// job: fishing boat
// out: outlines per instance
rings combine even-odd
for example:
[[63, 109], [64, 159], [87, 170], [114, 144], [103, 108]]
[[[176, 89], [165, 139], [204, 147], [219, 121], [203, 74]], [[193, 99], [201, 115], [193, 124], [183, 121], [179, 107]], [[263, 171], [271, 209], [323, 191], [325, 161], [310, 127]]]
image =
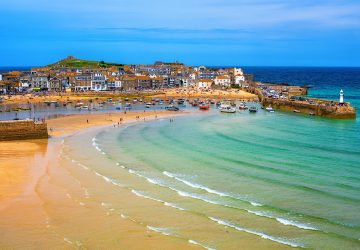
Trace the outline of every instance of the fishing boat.
[[226, 104], [222, 104], [221, 106], [220, 104], [219, 110], [220, 112], [227, 113], [235, 113], [236, 111], [236, 109], [230, 105]]
[[272, 113], [275, 112], [273, 108], [269, 105], [269, 106], [265, 108], [266, 110], [267, 111]]
[[209, 110], [210, 106], [208, 103], [203, 103], [199, 105], [199, 109], [202, 110]]
[[249, 109], [249, 112], [252, 113], [256, 113], [257, 111], [257, 107], [253, 106], [252, 105]]

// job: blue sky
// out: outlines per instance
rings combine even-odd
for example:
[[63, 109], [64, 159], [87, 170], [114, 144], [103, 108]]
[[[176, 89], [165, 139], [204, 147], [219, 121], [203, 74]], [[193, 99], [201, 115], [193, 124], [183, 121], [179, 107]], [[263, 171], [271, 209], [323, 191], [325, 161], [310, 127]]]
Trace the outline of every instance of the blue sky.
[[43, 65], [53, 62], [70, 55], [80, 58], [125, 63], [151, 63], [156, 60], [171, 61], [178, 60], [190, 65], [284, 66], [360, 66], [360, 0], [267, 0], [155, 0], [151, 1], [141, 0], [63, 0], [59, 1], [39, 0], [0, 0], [0, 43], [1, 47], [0, 66], [14, 66]]

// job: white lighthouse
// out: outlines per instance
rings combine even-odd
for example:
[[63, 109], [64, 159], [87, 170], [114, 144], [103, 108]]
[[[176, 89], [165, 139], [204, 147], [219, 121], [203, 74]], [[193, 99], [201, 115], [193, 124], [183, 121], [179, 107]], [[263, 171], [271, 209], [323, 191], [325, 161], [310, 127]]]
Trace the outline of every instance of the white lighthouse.
[[344, 94], [342, 88], [340, 91], [340, 99], [339, 102], [341, 106], [344, 102]]

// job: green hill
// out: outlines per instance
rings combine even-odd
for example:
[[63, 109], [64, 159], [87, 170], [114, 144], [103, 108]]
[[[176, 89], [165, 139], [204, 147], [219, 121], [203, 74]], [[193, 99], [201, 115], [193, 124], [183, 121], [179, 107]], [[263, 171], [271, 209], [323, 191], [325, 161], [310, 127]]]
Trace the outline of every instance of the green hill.
[[101, 67], [105, 68], [109, 67], [114, 66], [122, 67], [123, 65], [124, 64], [112, 63], [101, 61], [94, 61], [78, 59], [71, 56], [68, 56], [68, 57], [55, 63], [46, 66], [49, 67], [54, 67], [58, 68], [63, 67], [90, 67], [92, 68], [97, 67]]

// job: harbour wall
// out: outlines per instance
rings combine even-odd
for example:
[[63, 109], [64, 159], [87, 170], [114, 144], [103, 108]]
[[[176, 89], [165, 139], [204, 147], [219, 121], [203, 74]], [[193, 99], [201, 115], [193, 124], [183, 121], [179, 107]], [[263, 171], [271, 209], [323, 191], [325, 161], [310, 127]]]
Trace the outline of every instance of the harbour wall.
[[22, 140], [33, 139], [44, 139], [48, 138], [47, 124], [44, 122], [35, 122], [30, 120], [28, 121], [18, 120], [20, 121], [0, 121], [0, 141]]
[[315, 115], [323, 117], [339, 119], [356, 119], [356, 112], [354, 108], [350, 107], [349, 103], [344, 103], [344, 106], [335, 105], [333, 106], [329, 103], [320, 103], [312, 104], [305, 102], [300, 101], [282, 100], [267, 98], [262, 98], [261, 104], [265, 106], [271, 105], [273, 108], [285, 111], [292, 112], [295, 110], [299, 111], [301, 113], [307, 114], [312, 113]]

